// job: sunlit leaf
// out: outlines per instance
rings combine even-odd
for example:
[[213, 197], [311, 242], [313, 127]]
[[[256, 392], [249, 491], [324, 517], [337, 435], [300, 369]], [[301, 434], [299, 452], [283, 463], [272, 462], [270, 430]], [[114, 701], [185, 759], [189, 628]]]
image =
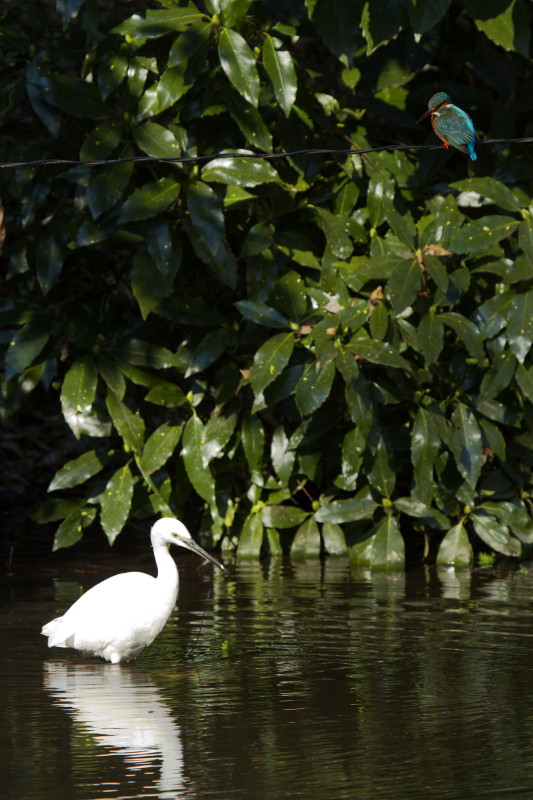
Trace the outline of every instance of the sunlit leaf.
[[109, 481], [100, 498], [101, 508], [101, 523], [110, 544], [112, 544], [125, 525], [129, 515], [133, 493], [133, 478], [128, 463], [117, 470]]

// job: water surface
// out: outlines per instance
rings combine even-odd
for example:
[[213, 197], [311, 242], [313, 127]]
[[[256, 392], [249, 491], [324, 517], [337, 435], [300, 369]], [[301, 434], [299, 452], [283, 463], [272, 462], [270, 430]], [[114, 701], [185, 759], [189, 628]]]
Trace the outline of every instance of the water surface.
[[96, 800], [100, 798], [175, 798], [179, 800], [278, 800], [282, 798], [321, 800], [533, 798], [533, 573], [423, 569], [403, 574], [354, 571], [343, 558], [319, 562], [243, 564], [231, 568], [229, 579], [187, 555], [179, 558], [181, 584], [178, 608], [160, 637], [134, 664], [113, 665], [66, 650], [48, 649], [39, 626], [64, 610], [86, 587], [120, 569], [151, 569], [151, 562], [106, 563], [104, 573], [73, 570], [72, 564], [14, 577], [0, 611], [3, 647], [0, 656], [1, 731], [0, 764], [5, 800]]

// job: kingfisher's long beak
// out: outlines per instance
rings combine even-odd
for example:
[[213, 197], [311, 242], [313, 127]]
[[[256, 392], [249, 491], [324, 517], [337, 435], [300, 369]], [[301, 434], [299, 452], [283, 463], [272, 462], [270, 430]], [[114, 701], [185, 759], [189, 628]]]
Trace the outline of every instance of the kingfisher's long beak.
[[199, 545], [192, 539], [178, 537], [179, 539], [178, 543], [187, 549], [188, 549], [209, 561], [220, 569], [224, 572], [228, 572], [227, 571], [224, 566], [217, 561], [213, 556], [208, 553]]
[[416, 124], [418, 124], [425, 119], [430, 116], [433, 112], [433, 110], [432, 109], [428, 109], [428, 111], [423, 114], [417, 121]]

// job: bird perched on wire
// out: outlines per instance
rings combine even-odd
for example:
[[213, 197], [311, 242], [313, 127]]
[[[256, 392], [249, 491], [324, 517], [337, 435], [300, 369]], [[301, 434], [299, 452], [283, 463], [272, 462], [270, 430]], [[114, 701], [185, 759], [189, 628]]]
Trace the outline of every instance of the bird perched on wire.
[[417, 120], [417, 124], [430, 116], [433, 129], [436, 135], [443, 141], [445, 148], [449, 148], [450, 145], [464, 153], [469, 155], [474, 162], [477, 158], [475, 150], [475, 144], [477, 136], [472, 119], [465, 111], [453, 104], [449, 95], [444, 92], [438, 92], [431, 97], [428, 103], [428, 111]]

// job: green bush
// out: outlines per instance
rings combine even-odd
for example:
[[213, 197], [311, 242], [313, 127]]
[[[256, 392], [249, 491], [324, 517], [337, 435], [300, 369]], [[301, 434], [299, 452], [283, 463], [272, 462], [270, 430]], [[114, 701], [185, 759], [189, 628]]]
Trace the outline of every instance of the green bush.
[[447, 563], [470, 564], [476, 536], [496, 552], [517, 557], [533, 539], [531, 508], [533, 448], [533, 232], [530, 145], [480, 145], [475, 166], [457, 151], [401, 151], [354, 155], [297, 155], [269, 160], [216, 154], [437, 143], [428, 125], [414, 126], [434, 91], [443, 89], [472, 114], [482, 137], [527, 136], [531, 129], [530, 5], [523, 0], [447, 2], [320, 0], [164, 2], [121, 21], [99, 17], [96, 0], [74, 0], [51, 9], [38, 3], [10, 4], [0, 14], [4, 58], [0, 89], [4, 161], [68, 158], [86, 160], [209, 156], [213, 159], [180, 163], [119, 161], [102, 166], [22, 166], [0, 171], [6, 233], [1, 317], [4, 347], [3, 418], [40, 402], [64, 420], [61, 447], [66, 456], [34, 518], [60, 522], [53, 547], [72, 545], [97, 520], [112, 543], [129, 518], [172, 513], [242, 557], [256, 557], [263, 546], [276, 555], [289, 543], [293, 557], [346, 552], [358, 563], [390, 567], [404, 565], [405, 545]]

